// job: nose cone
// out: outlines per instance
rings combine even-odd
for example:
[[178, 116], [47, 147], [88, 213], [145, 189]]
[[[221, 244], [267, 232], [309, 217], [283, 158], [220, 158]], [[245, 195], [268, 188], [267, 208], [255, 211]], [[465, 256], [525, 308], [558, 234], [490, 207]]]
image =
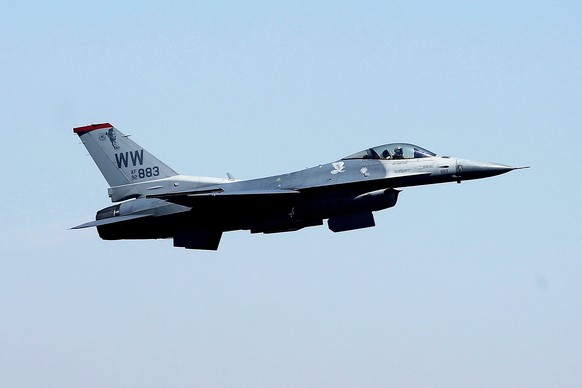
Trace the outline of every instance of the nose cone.
[[528, 167], [515, 167], [494, 163], [466, 160], [458, 160], [457, 165], [457, 177], [461, 180], [479, 179], [503, 174], [516, 169], [526, 168]]

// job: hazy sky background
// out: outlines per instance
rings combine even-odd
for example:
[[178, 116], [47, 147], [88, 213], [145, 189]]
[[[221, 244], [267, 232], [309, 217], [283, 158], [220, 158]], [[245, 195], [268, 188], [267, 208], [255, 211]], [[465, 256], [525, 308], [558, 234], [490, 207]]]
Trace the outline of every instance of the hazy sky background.
[[[8, 387], [194, 386], [199, 387], [452, 387], [582, 387], [582, 244], [581, 240], [582, 52], [582, 4], [576, 1], [525, 1], [299, 2], [99, 2], [9, 2], [0, 7], [0, 87], [3, 182], [0, 227], [0, 385]], [[437, 153], [532, 168], [485, 180], [405, 189], [396, 207], [376, 214], [376, 228], [336, 234], [323, 227], [269, 236], [237, 232], [224, 234], [218, 253], [173, 248], [170, 240], [102, 242], [94, 230], [71, 231], [67, 228], [91, 220], [98, 209], [108, 206], [107, 184], [71, 129], [75, 126], [109, 121], [180, 173], [245, 179], [292, 171], [335, 160], [371, 146], [400, 141], [416, 143]]]

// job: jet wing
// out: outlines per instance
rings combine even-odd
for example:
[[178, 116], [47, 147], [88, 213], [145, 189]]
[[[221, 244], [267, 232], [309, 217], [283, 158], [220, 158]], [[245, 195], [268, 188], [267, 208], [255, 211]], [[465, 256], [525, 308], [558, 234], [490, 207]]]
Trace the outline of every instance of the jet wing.
[[[176, 195], [185, 195], [188, 197], [213, 197], [217, 196], [224, 197], [241, 197], [252, 196], [289, 195], [295, 195], [300, 193], [295, 190], [257, 190], [235, 191], [226, 191], [223, 189], [217, 189], [219, 190], [207, 191], [209, 192], [201, 191], [195, 191], [186, 193], [178, 194]], [[173, 194], [169, 194], [170, 196]]]
[[236, 201], [241, 203], [257, 201], [262, 201], [268, 198], [279, 199], [294, 198], [301, 193], [295, 190], [258, 190], [236, 191], [227, 191], [221, 188], [213, 190], [205, 190], [157, 195], [155, 197], [177, 204], [187, 206], [191, 206], [209, 200], [216, 202], [229, 202]]
[[190, 207], [207, 203], [215, 205], [220, 204], [237, 204], [241, 206], [257, 204], [264, 206], [268, 203], [272, 205], [289, 203], [299, 198], [301, 194], [342, 190], [352, 190], [364, 192], [385, 188], [394, 188], [411, 185], [420, 178], [431, 175], [431, 172], [414, 172], [376, 179], [365, 179], [347, 182], [301, 187], [292, 190], [288, 189], [275, 190], [271, 189], [264, 189], [237, 191], [231, 191], [223, 188], [203, 189], [185, 192], [173, 193], [150, 196], [148, 198], [159, 198], [173, 203]]

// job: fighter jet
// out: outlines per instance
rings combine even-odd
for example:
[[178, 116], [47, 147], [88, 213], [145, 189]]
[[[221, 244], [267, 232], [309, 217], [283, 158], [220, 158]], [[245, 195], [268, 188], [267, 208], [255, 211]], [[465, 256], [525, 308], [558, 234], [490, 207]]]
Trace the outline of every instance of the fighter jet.
[[181, 175], [148, 152], [109, 123], [100, 123], [74, 128], [73, 132], [78, 135], [109, 185], [108, 194], [114, 205], [98, 211], [95, 220], [71, 228], [76, 229], [95, 227], [103, 240], [134, 239], [173, 239], [173, 246], [190, 249], [217, 250], [223, 233], [236, 230], [248, 230], [252, 233], [274, 233], [296, 231], [306, 227], [322, 225], [325, 219], [331, 232], [340, 232], [376, 226], [373, 212], [395, 206], [401, 189], [405, 187], [477, 179], [499, 175], [520, 168], [438, 155], [424, 148], [409, 143], [391, 143], [363, 150], [333, 162], [290, 173], [250, 180], [241, 180]]

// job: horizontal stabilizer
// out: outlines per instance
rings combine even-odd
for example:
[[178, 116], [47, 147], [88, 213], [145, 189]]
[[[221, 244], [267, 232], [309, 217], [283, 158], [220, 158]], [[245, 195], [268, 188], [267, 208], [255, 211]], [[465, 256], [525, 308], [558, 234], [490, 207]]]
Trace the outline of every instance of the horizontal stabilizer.
[[134, 214], [130, 215], [111, 217], [102, 219], [85, 223], [71, 228], [72, 229], [80, 229], [84, 228], [100, 226], [109, 224], [122, 222], [136, 219], [145, 217], [152, 216], [151, 214]]

